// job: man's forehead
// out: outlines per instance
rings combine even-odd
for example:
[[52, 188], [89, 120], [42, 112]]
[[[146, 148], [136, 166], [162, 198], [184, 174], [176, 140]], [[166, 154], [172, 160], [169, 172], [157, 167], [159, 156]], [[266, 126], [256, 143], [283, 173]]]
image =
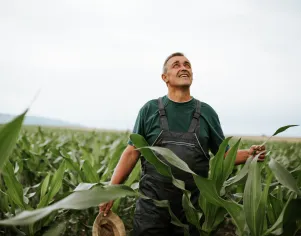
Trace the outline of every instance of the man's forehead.
[[182, 62], [189, 62], [190, 64], [190, 61], [184, 56], [175, 56], [171, 58], [170, 58], [168, 62], [166, 63], [169, 65], [170, 65], [177, 61]]

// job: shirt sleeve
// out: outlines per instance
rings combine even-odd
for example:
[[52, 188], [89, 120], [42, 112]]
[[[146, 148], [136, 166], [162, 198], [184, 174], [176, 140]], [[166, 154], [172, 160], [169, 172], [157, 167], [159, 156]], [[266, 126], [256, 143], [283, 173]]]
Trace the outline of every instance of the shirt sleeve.
[[[134, 127], [132, 133], [138, 134], [142, 136], [146, 135], [145, 134], [144, 125], [144, 123], [143, 108], [141, 108], [136, 119]], [[128, 143], [129, 145], [133, 146], [133, 144], [131, 140], [129, 138]]]
[[[210, 151], [215, 155], [216, 155], [219, 149], [219, 147], [224, 140], [225, 138], [222, 128], [220, 123], [219, 118], [217, 114], [210, 119], [211, 121], [209, 127], [210, 125], [210, 130], [209, 147]], [[226, 152], [229, 150], [230, 146], [228, 145], [227, 145], [225, 153]]]

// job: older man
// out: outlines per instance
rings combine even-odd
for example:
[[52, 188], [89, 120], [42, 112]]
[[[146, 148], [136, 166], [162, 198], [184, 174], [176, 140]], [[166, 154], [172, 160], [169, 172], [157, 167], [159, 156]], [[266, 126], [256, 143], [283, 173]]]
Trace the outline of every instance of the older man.
[[[218, 115], [212, 107], [206, 103], [198, 100], [191, 95], [190, 90], [193, 80], [193, 75], [191, 63], [182, 53], [172, 53], [165, 61], [163, 67], [162, 80], [166, 83], [168, 91], [167, 95], [149, 101], [141, 108], [137, 117], [133, 132], [142, 135], [150, 145], [168, 148], [184, 160], [193, 171], [202, 176], [207, 177], [209, 168], [209, 151], [216, 154], [220, 145], [224, 139], [224, 135], [220, 124]], [[137, 200], [133, 228], [133, 236], [164, 235], [183, 235], [183, 229], [172, 224], [169, 213], [166, 208], [156, 207], [151, 200], [141, 199]], [[182, 192], [171, 183], [170, 179], [157, 173], [154, 167], [142, 157], [141, 161], [142, 165], [142, 179], [141, 177], [139, 188], [142, 193], [151, 198], [161, 200], [169, 200], [172, 210], [177, 217], [186, 223], [185, 214], [182, 208]], [[122, 184], [134, 167], [140, 155], [139, 151], [136, 150], [130, 140], [126, 149], [125, 149], [115, 170], [111, 180], [111, 184]], [[186, 188], [192, 192], [191, 202], [196, 206], [199, 192], [193, 181], [192, 176], [172, 166], [172, 171], [175, 177], [184, 181]], [[253, 146], [246, 150], [238, 150], [235, 164], [241, 164], [245, 162], [249, 156], [264, 150], [265, 147]], [[100, 212], [107, 213], [112, 206], [113, 201], [100, 206]], [[199, 235], [195, 227], [190, 226], [190, 235]], [[264, 159], [264, 152], [259, 158]]]

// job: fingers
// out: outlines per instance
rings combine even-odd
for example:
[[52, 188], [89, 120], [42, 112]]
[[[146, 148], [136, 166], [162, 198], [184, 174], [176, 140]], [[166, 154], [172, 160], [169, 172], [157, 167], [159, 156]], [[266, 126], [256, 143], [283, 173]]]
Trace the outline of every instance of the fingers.
[[109, 201], [111, 202], [107, 203], [106, 207], [104, 211], [104, 216], [106, 216], [110, 210], [113, 204], [113, 201]]
[[250, 153], [251, 153], [253, 157], [258, 156], [258, 161], [260, 162], [264, 161], [266, 154], [267, 150], [266, 152], [266, 147], [263, 145], [252, 145], [250, 148]]
[[106, 207], [107, 203], [103, 203], [105, 204], [100, 204], [99, 207], [99, 213], [105, 212], [104, 211]]
[[102, 213], [103, 211], [103, 215], [106, 216], [112, 207], [113, 203], [113, 201], [112, 201], [102, 204], [99, 205], [99, 213]]
[[257, 151], [263, 151], [267, 148], [263, 145], [264, 146], [258, 145], [253, 145], [252, 148]]
[[258, 157], [262, 156], [266, 156], [265, 155], [267, 151], [265, 150], [263, 151], [256, 151], [254, 152], [255, 156], [258, 155], [260, 156]]

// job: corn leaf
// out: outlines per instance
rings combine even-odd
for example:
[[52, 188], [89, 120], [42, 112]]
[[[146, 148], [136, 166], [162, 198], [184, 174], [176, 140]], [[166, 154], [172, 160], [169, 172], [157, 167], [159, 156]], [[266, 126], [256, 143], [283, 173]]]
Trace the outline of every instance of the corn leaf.
[[286, 125], [288, 126], [284, 126], [277, 129], [272, 136], [271, 136], [262, 144], [261, 144], [262, 146], [266, 144], [268, 140], [272, 138], [273, 136], [277, 136], [276, 135], [285, 131], [289, 128], [298, 126], [300, 125]]
[[283, 218], [283, 236], [288, 236], [295, 235], [296, 233], [299, 229], [298, 223], [296, 222], [301, 220], [301, 211], [295, 209], [301, 209], [301, 199], [294, 199], [290, 201], [286, 209], [285, 210]]
[[[142, 136], [137, 134], [132, 134], [130, 137], [136, 147], [140, 150], [142, 154], [146, 159], [148, 161], [155, 166], [159, 173], [161, 173], [166, 176], [171, 177], [172, 183], [177, 187], [183, 191], [182, 203], [188, 222], [194, 225], [200, 230], [199, 222], [201, 215], [194, 207], [190, 200], [191, 193], [185, 189], [185, 183], [182, 181], [177, 179], [172, 175], [171, 168], [160, 160], [158, 158], [152, 151], [152, 150], [157, 152], [163, 156], [168, 161], [172, 162], [172, 164], [179, 168], [183, 168], [187, 172], [194, 173], [194, 172], [190, 170], [187, 164], [179, 158], [172, 152], [169, 149], [160, 147], [150, 147]], [[184, 229], [185, 231], [185, 226]]]
[[217, 192], [214, 181], [196, 175], [194, 178], [196, 184], [199, 190], [201, 195], [206, 198], [207, 201], [217, 206], [219, 206], [225, 208], [232, 218], [234, 223], [237, 227], [238, 231], [242, 234], [243, 231], [244, 233], [245, 223], [245, 218], [242, 206], [234, 202], [225, 200], [221, 198]]
[[238, 184], [244, 181], [244, 179], [246, 179], [252, 159], [251, 156], [250, 159], [249, 157], [243, 167], [236, 175], [224, 182], [224, 187], [227, 187], [236, 184]]
[[291, 200], [293, 199], [294, 193], [291, 193], [288, 200], [287, 201], [280, 214], [276, 221], [269, 229], [265, 231], [263, 235], [270, 235], [271, 233], [275, 235], [279, 235], [282, 234], [283, 230], [283, 218], [286, 210]]
[[43, 181], [41, 188], [41, 192], [40, 199], [42, 199], [45, 195], [47, 193], [50, 179], [51, 175], [49, 172]]
[[[161, 147], [146, 147], [146, 148], [154, 151], [158, 153], [164, 157], [169, 163], [186, 172], [193, 174], [195, 174], [189, 167], [186, 162], [185, 162], [178, 157], [169, 149]], [[142, 147], [141, 149], [143, 149]]]
[[63, 223], [58, 223], [60, 224], [56, 225], [50, 229], [44, 234], [42, 235], [45, 236], [58, 236], [62, 235], [62, 234], [66, 229], [66, 222], [61, 222]]
[[235, 162], [238, 149], [241, 139], [239, 139], [233, 146], [229, 151], [226, 157], [225, 156], [224, 164], [222, 182], [224, 183], [229, 177], [232, 172], [235, 165]]
[[115, 140], [111, 146], [107, 155], [107, 167], [104, 173], [101, 178], [101, 181], [105, 181], [109, 176], [111, 176], [117, 164], [124, 149], [125, 148], [121, 140]]
[[194, 206], [193, 205], [190, 200], [191, 194], [189, 191], [185, 191], [182, 198], [182, 204], [183, 208], [185, 211], [186, 218], [188, 221], [190, 223], [195, 226], [199, 230], [201, 230], [200, 221], [202, 214], [196, 210]]
[[60, 166], [51, 179], [49, 186], [49, 190], [47, 194], [43, 197], [38, 205], [38, 208], [40, 208], [48, 205], [49, 203], [59, 191], [62, 185], [63, 176], [65, 171], [65, 161], [63, 161]]
[[205, 218], [205, 220], [202, 226], [202, 228], [205, 232], [209, 233], [216, 228], [213, 227], [215, 226], [213, 225], [217, 225], [221, 222], [216, 222], [217, 213], [218, 209], [222, 209], [221, 208], [209, 202], [207, 202], [206, 198], [202, 197], [200, 197], [200, 203], [201, 203]]
[[[148, 148], [142, 148], [144, 149], [140, 149], [142, 156], [146, 158], [148, 162], [150, 162], [156, 169], [161, 175], [169, 177], [170, 175], [168, 168], [166, 168], [167, 165], [157, 158], [153, 152]], [[131, 134], [130, 137], [136, 148], [140, 148], [149, 146], [149, 145], [146, 141], [141, 135], [135, 134]]]
[[82, 167], [84, 173], [86, 178], [86, 181], [91, 183], [95, 183], [99, 182], [99, 178], [96, 172], [92, 166], [89, 161], [85, 160]]
[[92, 188], [94, 186], [98, 184], [99, 183], [80, 183], [74, 190], [74, 192], [79, 191], [88, 190]]
[[228, 143], [231, 138], [232, 137], [227, 137], [229, 138], [224, 139], [220, 146], [219, 145], [219, 149], [217, 153], [214, 157], [210, 159], [210, 164], [209, 179], [213, 179], [216, 184], [217, 191], [220, 192], [222, 186], [224, 181], [223, 175], [224, 165], [224, 161], [226, 149], [228, 145]]
[[274, 136], [282, 132], [283, 132], [289, 128], [298, 126], [300, 125], [289, 125], [281, 127], [280, 128], [276, 130], [274, 134], [271, 136]]
[[89, 190], [78, 191], [74, 192], [68, 196], [61, 200], [53, 204], [46, 207], [31, 211], [24, 211], [12, 218], [4, 220], [0, 220], [0, 225], [27, 225], [32, 224], [42, 219], [54, 211], [61, 209], [72, 209], [79, 210], [86, 209], [92, 207], [98, 206], [99, 204], [104, 203], [117, 198], [128, 196], [135, 196], [138, 194], [128, 186], [120, 185], [113, 185], [111, 186], [96, 186]]
[[3, 177], [5, 184], [7, 187], [7, 192], [6, 192], [11, 200], [22, 209], [25, 209], [26, 207], [24, 202], [23, 193], [23, 189], [22, 185], [18, 182], [14, 173], [12, 164], [8, 161], [6, 164], [6, 166], [4, 168], [4, 172]]
[[244, 195], [244, 208], [246, 219], [246, 221], [251, 232], [251, 235], [257, 236], [261, 235], [263, 229], [264, 215], [264, 208], [259, 208], [262, 193], [261, 182], [261, 174], [258, 165], [257, 160], [258, 162], [258, 156], [256, 156], [251, 162], [247, 181], [245, 186]]
[[136, 164], [133, 170], [127, 179], [125, 183], [125, 185], [130, 186], [134, 183], [134, 181], [138, 180], [141, 170], [141, 161], [139, 160]]
[[301, 192], [297, 185], [297, 181], [293, 178], [292, 174], [287, 170], [278, 162], [272, 158], [271, 158], [269, 162], [269, 166], [270, 168], [273, 172], [275, 176], [279, 183], [280, 183], [287, 188], [301, 196]]
[[15, 147], [18, 138], [23, 122], [25, 116], [28, 110], [24, 110], [26, 111], [24, 112], [15, 118], [10, 122], [4, 125], [0, 130], [0, 173], [11, 153]]
[[[171, 217], [171, 223], [175, 225], [183, 228], [184, 232], [184, 236], [189, 236], [189, 226], [187, 224], [183, 224], [174, 214], [171, 209], [170, 206], [169, 202], [165, 200], [156, 200], [152, 199], [152, 200], [156, 206], [160, 207], [164, 207], [167, 208]], [[144, 198], [146, 198], [145, 196]]]
[[[147, 156], [143, 154], [143, 151], [150, 150], [154, 150], [164, 157], [167, 161], [171, 160], [172, 164], [176, 167], [185, 171], [192, 174], [197, 187], [202, 195], [211, 203], [218, 206], [226, 208], [226, 209], [233, 218], [234, 221], [240, 232], [243, 232], [245, 224], [244, 215], [243, 211], [242, 206], [233, 202], [227, 201], [219, 197], [215, 184], [214, 180], [207, 179], [197, 175], [191, 170], [189, 168], [187, 164], [174, 154], [169, 157], [170, 151], [168, 149], [159, 147], [148, 147], [146, 141], [140, 143], [141, 147], [137, 146], [142, 153], [145, 158]], [[137, 134], [131, 134], [131, 138], [135, 146], [137, 147], [136, 142], [138, 140], [140, 141], [144, 139], [143, 137]], [[178, 186], [183, 190], [183, 186], [179, 186], [178, 180], [173, 182], [178, 188]], [[167, 169], [166, 173], [171, 171], [168, 168], [168, 166], [161, 162]], [[151, 154], [149, 155], [154, 155], [151, 151]], [[157, 169], [159, 172], [160, 170], [158, 167]], [[135, 137], [136, 141], [133, 141]], [[156, 156], [154, 158], [158, 160]]]

